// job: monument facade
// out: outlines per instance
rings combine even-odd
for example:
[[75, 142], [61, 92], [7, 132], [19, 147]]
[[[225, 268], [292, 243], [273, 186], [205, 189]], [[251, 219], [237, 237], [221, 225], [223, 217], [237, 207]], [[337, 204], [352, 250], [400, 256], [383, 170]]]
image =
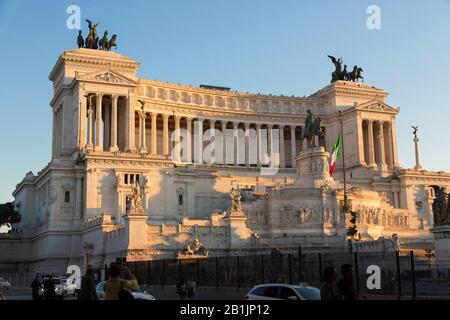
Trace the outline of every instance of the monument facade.
[[[146, 79], [136, 76], [140, 65], [136, 60], [114, 52], [82, 48], [63, 52], [48, 77], [53, 84], [53, 98], [50, 103], [53, 117], [52, 154], [49, 164], [36, 174], [29, 172], [14, 190], [15, 205], [22, 217], [17, 233], [0, 236], [0, 267], [62, 273], [70, 264], [102, 266], [119, 258], [134, 261], [204, 255], [212, 256], [246, 254], [271, 250], [275, 247], [285, 250], [296, 250], [300, 245], [306, 250], [347, 250], [346, 228], [348, 217], [343, 209], [343, 164], [339, 159], [332, 178], [329, 174], [329, 155], [340, 131], [338, 112], [342, 111], [348, 203], [349, 209], [357, 212], [357, 226], [361, 242], [389, 238], [395, 233], [403, 247], [410, 248], [433, 245], [433, 205], [437, 190], [450, 189], [450, 173], [425, 171], [419, 167], [407, 170], [399, 165], [396, 135], [396, 118], [400, 110], [386, 103], [387, 92], [370, 85], [333, 78], [333, 83], [307, 97], [291, 97], [234, 92], [227, 88], [206, 86], [194, 87]], [[320, 118], [318, 134], [310, 136], [304, 120], [311, 115]]]

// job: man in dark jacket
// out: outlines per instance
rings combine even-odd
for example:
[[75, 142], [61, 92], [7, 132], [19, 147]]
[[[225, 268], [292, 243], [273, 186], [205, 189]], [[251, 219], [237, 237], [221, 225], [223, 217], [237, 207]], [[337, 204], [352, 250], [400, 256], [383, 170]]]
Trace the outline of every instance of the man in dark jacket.
[[44, 283], [44, 295], [45, 300], [54, 300], [56, 297], [55, 288], [55, 284], [52, 275], [49, 275], [47, 280]]
[[39, 300], [39, 290], [43, 287], [38, 278], [38, 276], [35, 276], [31, 284], [32, 292], [33, 301], [34, 300]]
[[354, 274], [352, 265], [348, 264], [345, 264], [341, 266], [341, 272], [342, 278], [338, 283], [337, 285], [339, 293], [343, 298], [343, 300], [357, 300], [358, 298], [357, 293], [354, 287], [353, 282], [354, 278]]
[[95, 283], [93, 275], [93, 270], [92, 266], [88, 266], [87, 269], [86, 273], [81, 279], [81, 287], [79, 297], [80, 300], [98, 300], [98, 297], [96, 292]]

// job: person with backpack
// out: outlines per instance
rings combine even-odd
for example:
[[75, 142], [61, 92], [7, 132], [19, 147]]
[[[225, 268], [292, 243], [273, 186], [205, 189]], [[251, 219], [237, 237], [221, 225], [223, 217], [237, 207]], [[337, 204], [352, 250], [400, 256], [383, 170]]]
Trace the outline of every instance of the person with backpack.
[[121, 270], [121, 266], [116, 263], [111, 263], [109, 270], [109, 280], [105, 283], [104, 287], [105, 293], [105, 300], [133, 300], [134, 298], [130, 291], [127, 281], [120, 278]]

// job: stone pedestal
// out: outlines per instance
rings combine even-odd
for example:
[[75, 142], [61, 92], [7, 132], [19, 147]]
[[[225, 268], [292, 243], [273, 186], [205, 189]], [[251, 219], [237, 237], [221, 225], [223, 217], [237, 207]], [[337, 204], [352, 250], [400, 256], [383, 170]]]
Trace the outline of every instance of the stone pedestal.
[[147, 242], [147, 235], [148, 231], [147, 220], [148, 217], [143, 208], [138, 209], [132, 209], [129, 214], [124, 217], [126, 233], [126, 236], [128, 240], [128, 249], [144, 249]]
[[230, 215], [223, 219], [228, 227], [229, 233], [229, 246], [234, 249], [237, 248], [249, 247], [251, 243], [252, 235], [252, 231], [248, 228], [246, 224], [247, 218], [244, 216], [234, 216]]
[[320, 188], [325, 183], [334, 181], [329, 174], [329, 166], [328, 161], [330, 154], [322, 147], [316, 147], [308, 149], [301, 152], [296, 159], [298, 167], [297, 170], [297, 179], [293, 187], [302, 188]]
[[446, 224], [448, 225], [443, 225], [435, 226], [431, 229], [434, 239], [434, 244], [436, 255], [436, 260], [441, 260], [438, 258], [442, 257], [442, 260], [447, 259], [448, 259], [448, 255], [450, 251], [450, 224]]

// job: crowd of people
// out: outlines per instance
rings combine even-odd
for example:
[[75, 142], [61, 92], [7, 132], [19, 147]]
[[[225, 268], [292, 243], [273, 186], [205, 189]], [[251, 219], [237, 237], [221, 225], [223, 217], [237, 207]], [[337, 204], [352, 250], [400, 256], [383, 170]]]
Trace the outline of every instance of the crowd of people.
[[[111, 263], [109, 270], [109, 278], [104, 284], [104, 300], [133, 300], [132, 290], [140, 287], [137, 279], [131, 272], [128, 267], [115, 263]], [[55, 289], [56, 289], [54, 280], [52, 275], [47, 275], [44, 283], [42, 283], [37, 275], [36, 275], [31, 283], [32, 295], [33, 300], [54, 300], [58, 298]], [[94, 271], [92, 266], [88, 266], [86, 272], [81, 278], [79, 291], [77, 289], [77, 295], [79, 300], [97, 300], [99, 299], [96, 288], [96, 282], [94, 278]]]

